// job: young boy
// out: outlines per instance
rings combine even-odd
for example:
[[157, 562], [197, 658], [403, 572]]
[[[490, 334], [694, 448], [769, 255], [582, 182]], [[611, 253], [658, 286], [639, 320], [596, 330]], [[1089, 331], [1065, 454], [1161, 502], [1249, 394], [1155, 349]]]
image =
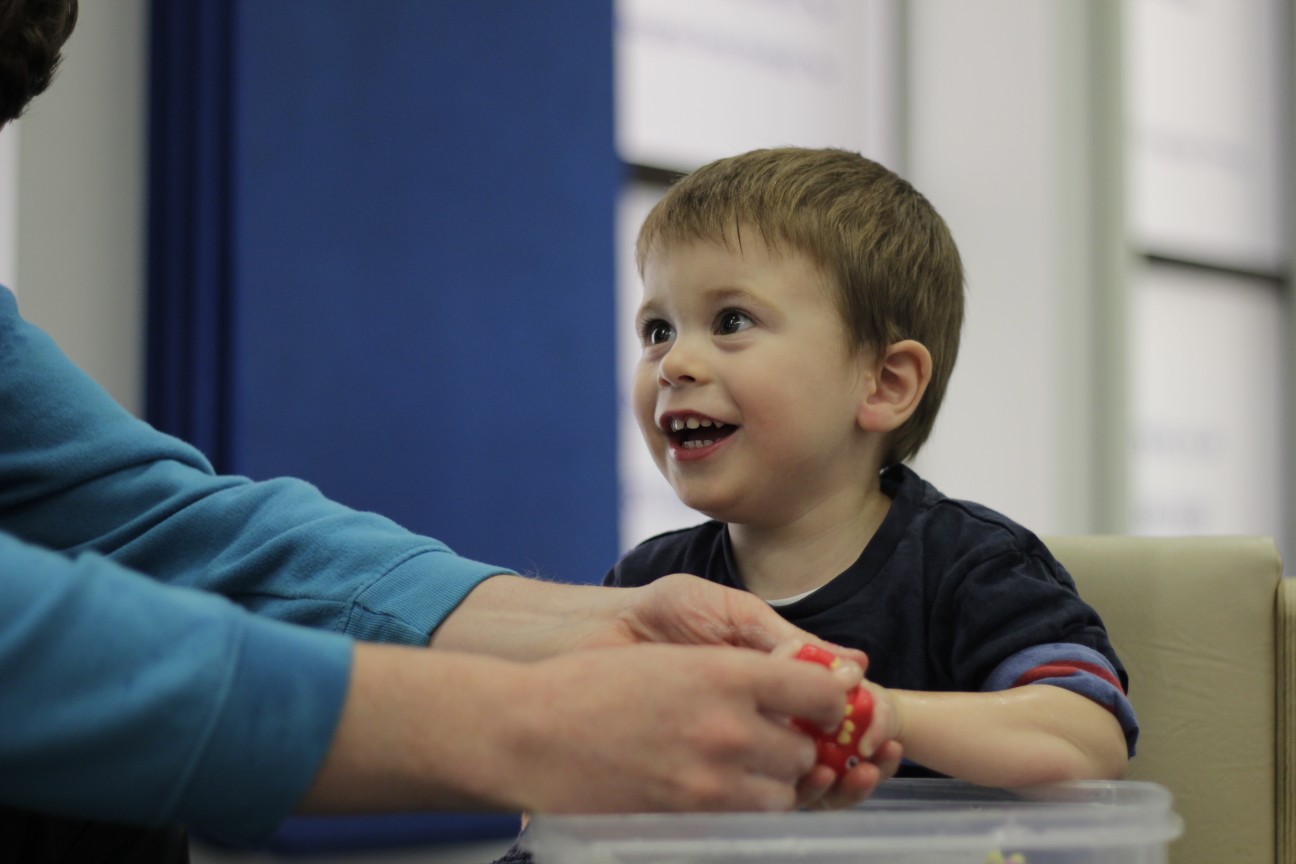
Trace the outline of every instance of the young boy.
[[1134, 748], [1138, 728], [1125, 692], [1127, 677], [1097, 614], [1079, 598], [1069, 575], [1035, 536], [997, 512], [945, 497], [905, 466], [930, 433], [955, 360], [963, 310], [963, 274], [958, 251], [941, 217], [906, 181], [874, 162], [843, 150], [760, 150], [706, 165], [674, 185], [647, 217], [638, 239], [637, 256], [644, 292], [637, 323], [643, 351], [635, 375], [632, 403], [648, 449], [681, 500], [713, 521], [651, 538], [627, 554], [607, 576], [609, 585], [637, 586], [674, 572], [688, 572], [750, 591], [771, 603], [791, 622], [831, 642], [866, 651], [869, 683], [876, 705], [872, 740], [896, 739], [907, 757], [900, 774], [939, 773], [986, 785], [1011, 787], [1065, 779], [1121, 777]]

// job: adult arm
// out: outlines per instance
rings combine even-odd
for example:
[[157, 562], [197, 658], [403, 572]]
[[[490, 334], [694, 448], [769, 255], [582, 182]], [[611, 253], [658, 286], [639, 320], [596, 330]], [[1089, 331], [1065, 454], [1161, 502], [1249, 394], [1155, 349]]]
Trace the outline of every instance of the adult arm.
[[164, 586], [92, 553], [69, 559], [0, 533], [0, 770], [0, 804], [95, 820], [147, 824], [180, 821], [209, 835], [241, 841], [261, 840], [295, 806], [311, 781], [330, 742], [347, 691], [352, 641], [340, 636], [279, 623], [249, 613], [211, 593]]
[[675, 809], [781, 809], [825, 798], [844, 805], [860, 798], [895, 769], [895, 759], [861, 767], [835, 789], [814, 765], [810, 740], [787, 724], [794, 714], [831, 727], [841, 718], [845, 690], [860, 680], [856, 666], [837, 674], [780, 656], [728, 647], [627, 646], [579, 651], [528, 664], [450, 652], [368, 644], [264, 619], [207, 592], [164, 586], [91, 553], [70, 559], [0, 534], [0, 567], [8, 589], [0, 595], [0, 715], [11, 719], [0, 742], [0, 801], [14, 806], [88, 818], [135, 823], [182, 822], [210, 836], [245, 842], [258, 840], [291, 811], [348, 812], [419, 808], [524, 808], [540, 811]]
[[[798, 802], [799, 784], [815, 763], [811, 740], [788, 725], [790, 715], [806, 716], [823, 725], [835, 725], [842, 716], [845, 690], [859, 675], [841, 675], [781, 656], [731, 648], [646, 645], [573, 652], [527, 665], [474, 655], [360, 644], [351, 690], [334, 743], [304, 806], [311, 811], [477, 807], [553, 812], [788, 809]], [[881, 770], [872, 765], [852, 777], [849, 792], [855, 801], [881, 779]]]
[[[433, 635], [433, 647], [525, 659], [551, 657], [566, 652], [589, 655], [581, 649], [664, 643], [704, 646], [732, 646], [768, 651], [785, 660], [802, 641], [821, 641], [788, 623], [759, 598], [685, 574], [672, 574], [640, 587], [622, 588], [564, 585], [506, 576], [494, 577], [474, 589]], [[873, 758], [838, 780], [826, 768], [817, 768], [799, 779], [797, 805], [849, 806], [869, 795], [878, 783], [896, 773], [902, 752], [898, 743], [886, 739], [883, 724], [865, 736]], [[662, 684], [652, 698], [654, 705], [687, 727], [694, 708], [695, 661], [683, 664], [685, 681]], [[639, 705], [645, 692], [636, 688], [636, 674], [628, 667], [598, 686], [614, 696], [611, 705]], [[853, 686], [869, 659], [860, 651], [827, 646], [853, 662], [840, 669], [847, 686]], [[734, 766], [697, 751], [698, 765], [723, 774]], [[627, 728], [645, 719], [638, 708], [622, 710], [619, 724]], [[688, 746], [687, 735], [674, 735], [666, 745]], [[654, 751], [636, 747], [633, 751], [656, 763]], [[615, 651], [616, 662], [627, 662], [632, 655]], [[839, 721], [843, 704], [838, 694], [837, 708]], [[735, 787], [733, 800], [741, 800], [741, 792]], [[692, 651], [688, 657], [713, 656]], [[727, 758], [749, 759], [733, 753]]]
[[[6, 677], [0, 716], [24, 718], [0, 749], [0, 800], [16, 806], [130, 823], [180, 820], [213, 836], [255, 840], [292, 808], [327, 752], [325, 765], [308, 801], [330, 808], [370, 780], [385, 790], [416, 760], [396, 749], [383, 751], [401, 762], [384, 768], [356, 758], [387, 727], [440, 729], [451, 740], [479, 740], [484, 726], [437, 720], [437, 711], [470, 695], [488, 706], [502, 703], [486, 691], [419, 692], [414, 718], [407, 694], [388, 686], [394, 675], [449, 675], [464, 660], [422, 650], [389, 655], [350, 674], [351, 641], [276, 623], [266, 616], [373, 639], [421, 644], [467, 594], [500, 569], [462, 559], [435, 541], [415, 536], [386, 520], [333, 505], [305, 483], [216, 476], [198, 452], [132, 418], [62, 356], [47, 337], [18, 318], [11, 294], [0, 289], [0, 574], [1, 669]], [[601, 725], [594, 737], [609, 754], [638, 750], [637, 765], [609, 759], [629, 772], [615, 781], [623, 788], [635, 787], [634, 772], [650, 769], [642, 744], [652, 729], [713, 729], [713, 722], [687, 723], [697, 681], [726, 681], [711, 698], [712, 720], [739, 720], [735, 740], [676, 744], [677, 762], [699, 780], [651, 793], [661, 807], [684, 807], [695, 801], [787, 801], [788, 775], [807, 743], [765, 710], [815, 716], [825, 709], [803, 693], [767, 695], [764, 672], [692, 677], [673, 667], [655, 670], [661, 683], [653, 703], [681, 714], [671, 727], [634, 715], [629, 723]], [[544, 656], [580, 646], [685, 637], [665, 626], [660, 602], [593, 603], [593, 589], [537, 585], [501, 576], [504, 582], [479, 596], [462, 620], [492, 649], [519, 656]], [[601, 695], [625, 684], [625, 671], [589, 653], [529, 674], [525, 680]], [[696, 630], [712, 642], [771, 645], [776, 637], [738, 616]], [[466, 801], [473, 795], [442, 766], [417, 784], [423, 801]], [[541, 736], [569, 736], [576, 722], [559, 711], [539, 712], [548, 725], [505, 724]], [[575, 806], [579, 777], [552, 801], [534, 790], [519, 797], [539, 808]], [[552, 619], [574, 592], [598, 614], [557, 626]], [[844, 683], [820, 676], [811, 693], [840, 713]], [[860, 770], [835, 792], [857, 798], [886, 770]], [[821, 673], [784, 662], [776, 681], [808, 679]], [[803, 801], [822, 794], [823, 778], [793, 784]], [[531, 753], [518, 762], [502, 737], [497, 750], [515, 767], [540, 758]], [[519, 603], [535, 611], [530, 628], [514, 627]], [[652, 672], [655, 660], [630, 658], [626, 668]], [[756, 661], [743, 651], [748, 660], [698, 660], [698, 668]], [[732, 792], [720, 792], [736, 774], [753, 779]], [[384, 799], [366, 792], [367, 810]], [[549, 780], [531, 773], [532, 786]]]
[[424, 644], [452, 610], [461, 609], [437, 634], [434, 645], [531, 659], [574, 648], [651, 641], [738, 645], [768, 650], [780, 641], [804, 635], [749, 596], [688, 580], [625, 593], [497, 575], [508, 570], [458, 557], [441, 542], [413, 534], [377, 514], [356, 512], [326, 499], [307, 483], [289, 479], [258, 482], [217, 474], [195, 448], [155, 430], [122, 409], [99, 386], [67, 360], [46, 335], [20, 318], [12, 294], [0, 287], [0, 481], [0, 531], [71, 557], [92, 551], [160, 582], [216, 592], [261, 615], [377, 641]]
[[126, 412], [58, 350], [48, 336], [19, 317], [13, 295], [0, 289], [0, 531], [71, 557], [92, 551], [160, 582], [217, 592], [265, 616], [373, 640], [423, 645], [436, 625], [480, 581], [505, 569], [463, 559], [436, 540], [415, 535], [377, 514], [356, 512], [328, 500], [307, 483], [288, 479], [263, 482], [215, 474], [203, 456], [187, 444], [160, 433]]
[[[362, 638], [424, 645], [435, 626], [473, 587], [501, 569], [462, 559], [433, 539], [419, 537], [376, 515], [358, 513], [328, 501], [306, 483], [217, 476], [198, 451], [132, 417], [69, 361], [43, 332], [19, 318], [13, 295], [0, 287], [0, 718], [0, 803], [90, 819], [136, 823], [181, 821], [211, 836], [259, 840], [298, 804], [329, 746], [349, 687], [352, 642], [326, 630]], [[270, 619], [310, 625], [311, 631]]]

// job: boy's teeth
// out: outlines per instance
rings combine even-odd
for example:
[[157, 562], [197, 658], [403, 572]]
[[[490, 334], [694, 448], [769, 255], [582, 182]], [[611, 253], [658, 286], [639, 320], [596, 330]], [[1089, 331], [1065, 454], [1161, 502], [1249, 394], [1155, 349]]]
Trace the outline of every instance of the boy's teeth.
[[700, 428], [709, 428], [713, 426], [719, 427], [724, 424], [716, 422], [704, 418], [690, 417], [686, 419], [674, 418], [670, 422], [671, 431], [676, 432], [681, 431], [686, 428], [692, 430]]

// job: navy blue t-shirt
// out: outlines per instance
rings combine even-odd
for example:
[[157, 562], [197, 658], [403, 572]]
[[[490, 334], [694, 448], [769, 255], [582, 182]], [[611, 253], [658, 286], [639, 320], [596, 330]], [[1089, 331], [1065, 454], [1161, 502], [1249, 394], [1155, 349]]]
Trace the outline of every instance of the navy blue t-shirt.
[[[981, 505], [948, 498], [905, 466], [893, 466], [882, 473], [882, 490], [893, 500], [886, 518], [851, 567], [804, 598], [775, 608], [789, 622], [830, 642], [862, 650], [869, 655], [868, 678], [885, 687], [920, 691], [997, 691], [1024, 683], [1049, 683], [1070, 688], [1106, 705], [1122, 723], [1132, 754], [1138, 728], [1127, 700], [1128, 678], [1097, 613], [1079, 597], [1072, 578], [1035, 535], [1008, 518]], [[657, 535], [629, 551], [606, 576], [606, 585], [638, 586], [675, 572], [691, 573], [731, 587], [743, 588], [724, 523], [709, 521], [698, 526]]]

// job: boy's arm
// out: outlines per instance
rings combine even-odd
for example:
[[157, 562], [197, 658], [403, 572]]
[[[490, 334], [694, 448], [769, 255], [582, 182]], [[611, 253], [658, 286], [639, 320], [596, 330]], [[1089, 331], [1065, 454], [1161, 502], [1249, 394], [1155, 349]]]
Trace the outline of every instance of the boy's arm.
[[889, 690], [869, 684], [877, 700], [885, 700], [890, 709], [893, 736], [901, 743], [906, 757], [934, 771], [982, 785], [1012, 787], [1075, 779], [1120, 779], [1126, 770], [1129, 754], [1122, 725], [1111, 711], [1091, 699], [1060, 687], [1047, 684], [1034, 684], [1001, 691], [973, 693]]
[[1119, 673], [1098, 651], [1072, 642], [1030, 646], [1008, 657], [991, 672], [979, 692], [927, 692], [878, 689], [885, 706], [883, 717], [911, 760], [935, 771], [983, 785], [1013, 787], [1063, 780], [1121, 778], [1134, 751], [1140, 730]]
[[1127, 679], [1096, 612], [1077, 595], [1071, 578], [1033, 535], [989, 530], [973, 553], [962, 550], [957, 564], [942, 570], [932, 609], [932, 653], [943, 685], [938, 693], [895, 691], [895, 709], [905, 729], [901, 738], [906, 757], [931, 770], [985, 785], [1018, 786], [1068, 779], [1121, 778], [1138, 740], [1138, 723], [1126, 694]]

